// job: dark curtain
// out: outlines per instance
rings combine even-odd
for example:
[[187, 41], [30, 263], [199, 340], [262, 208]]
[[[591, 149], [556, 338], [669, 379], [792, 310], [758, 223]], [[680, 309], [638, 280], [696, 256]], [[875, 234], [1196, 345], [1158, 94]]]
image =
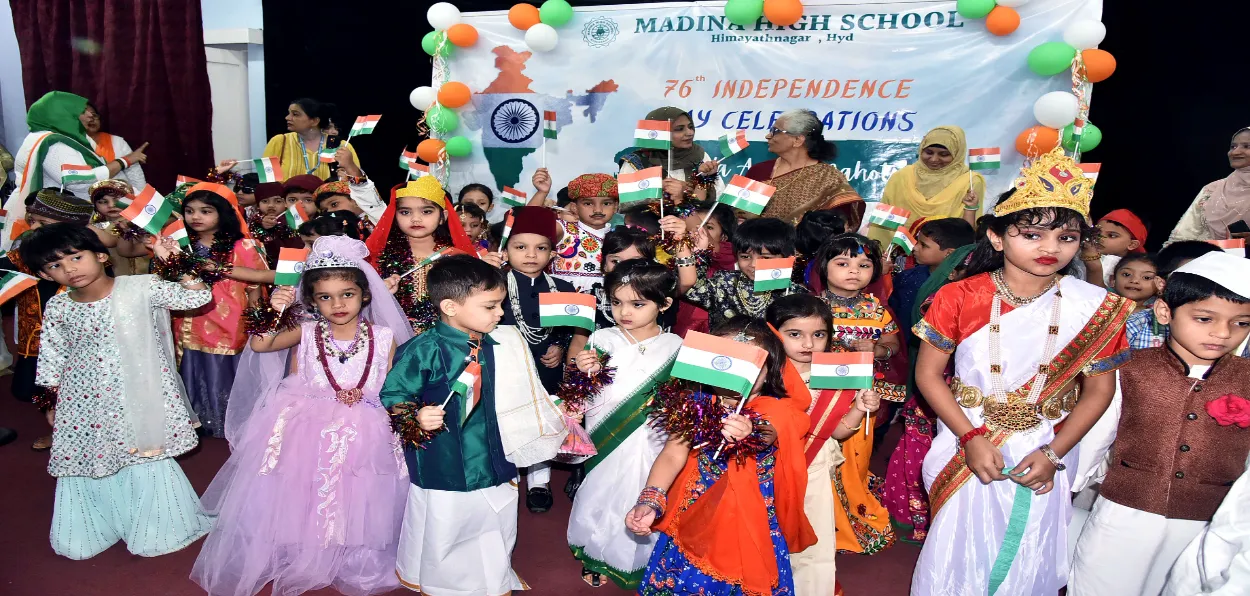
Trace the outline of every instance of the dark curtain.
[[200, 177], [213, 163], [211, 130], [212, 108], [204, 45], [200, 2], [191, 0], [10, 0], [21, 56], [27, 105], [53, 90], [68, 91], [88, 98], [101, 111], [104, 131], [124, 137], [135, 148], [149, 141], [145, 174], [161, 193], [171, 192], [177, 173]]

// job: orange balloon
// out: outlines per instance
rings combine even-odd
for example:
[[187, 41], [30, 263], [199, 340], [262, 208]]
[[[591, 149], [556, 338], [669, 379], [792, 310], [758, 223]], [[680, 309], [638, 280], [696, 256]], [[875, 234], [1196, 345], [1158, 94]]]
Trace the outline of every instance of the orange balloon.
[[469, 103], [471, 95], [470, 89], [463, 83], [452, 81], [444, 84], [440, 87], [437, 93], [438, 103], [446, 107], [453, 108], [459, 108]]
[[1017, 30], [1021, 20], [1019, 13], [1012, 8], [1003, 6], [997, 6], [986, 16], [986, 28], [992, 34], [998, 36], [1005, 36], [1010, 34]]
[[1087, 49], [1082, 52], [1082, 60], [1084, 64], [1085, 77], [1091, 82], [1095, 83], [1103, 81], [1110, 77], [1116, 69], [1116, 61], [1112, 54], [1104, 50], [1098, 49]]
[[1024, 131], [1017, 137], [1015, 145], [1017, 151], [1027, 157], [1034, 158], [1050, 151], [1060, 144], [1060, 130], [1039, 126], [1034, 126]]
[[763, 13], [766, 18], [775, 25], [782, 26], [788, 26], [797, 23], [803, 15], [803, 6], [800, 0], [765, 0], [763, 9]]
[[439, 161], [444, 154], [445, 142], [438, 139], [427, 139], [419, 143], [417, 147], [417, 153], [419, 158], [428, 163], [434, 163]]
[[534, 25], [540, 23], [540, 18], [539, 9], [531, 4], [521, 3], [515, 5], [508, 10], [508, 20], [514, 27], [520, 30], [525, 31]]
[[449, 42], [458, 47], [466, 47], [471, 46], [476, 43], [479, 35], [475, 27], [471, 25], [463, 23], [459, 23], [451, 27], [446, 30], [446, 36]]

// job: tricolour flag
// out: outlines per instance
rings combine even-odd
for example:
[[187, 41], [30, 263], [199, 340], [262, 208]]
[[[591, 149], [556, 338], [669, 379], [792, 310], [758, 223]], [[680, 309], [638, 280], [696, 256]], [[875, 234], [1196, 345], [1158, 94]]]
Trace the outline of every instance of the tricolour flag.
[[293, 231], [297, 230], [299, 226], [311, 219], [304, 209], [301, 201], [296, 201], [284, 213], [286, 223], [289, 229]]
[[812, 355], [809, 386], [813, 389], [863, 389], [872, 387], [874, 378], [873, 366], [874, 356], [873, 352], [817, 352]]
[[1236, 239], [1220, 240], [1210, 240], [1209, 242], [1219, 247], [1225, 252], [1241, 257], [1246, 256], [1245, 249], [1245, 239], [1241, 238]]
[[61, 167], [61, 184], [67, 184], [93, 181], [97, 179], [91, 167], [85, 165], [69, 164], [63, 164]]
[[1001, 165], [1001, 152], [999, 147], [992, 147], [990, 148], [976, 148], [970, 149], [968, 155], [969, 165], [969, 169], [974, 170], [982, 170], [999, 169]]
[[900, 247], [906, 254], [911, 255], [916, 244], [916, 240], [912, 234], [906, 229], [900, 228], [895, 230], [891, 243]]
[[547, 110], [549, 111], [544, 111], [544, 128], [543, 133], [545, 138], [550, 139], [557, 139], [557, 131], [556, 127], [557, 121], [557, 116], [556, 112]]
[[182, 175], [178, 175], [176, 179], [176, 186], [185, 185], [193, 185], [198, 184], [204, 181], [187, 176]]
[[115, 200], [115, 206], [120, 209], [125, 209], [130, 206], [133, 202], [132, 198], [128, 196], [117, 196]]
[[720, 140], [722, 157], [727, 157], [738, 153], [748, 148], [749, 144], [746, 138], [746, 130], [738, 130], [736, 133], [723, 135]]
[[319, 161], [322, 163], [331, 163], [336, 161], [336, 149], [327, 147], [321, 150], [319, 154]]
[[688, 331], [671, 370], [671, 376], [736, 392], [744, 396], [749, 395], [767, 359], [767, 353], [764, 349], [754, 345], [693, 331]]
[[415, 161], [408, 164], [408, 166], [410, 177], [414, 179], [424, 176], [430, 175], [429, 166]]
[[1100, 173], [1101, 163], [1080, 163], [1079, 166], [1086, 178], [1090, 180], [1091, 184], [1096, 185], [1096, 181]]
[[275, 271], [275, 285], [286, 286], [296, 286], [305, 267], [305, 263], [310, 249], [284, 248], [280, 249], [279, 258]]
[[671, 148], [670, 121], [657, 121], [641, 120], [637, 123], [635, 138], [635, 145], [640, 148], [658, 149], [667, 150]]
[[135, 225], [154, 235], [158, 235], [172, 214], [174, 209], [173, 203], [165, 200], [163, 196], [156, 192], [152, 185], [148, 185], [143, 192], [136, 196], [128, 196], [132, 201], [130, 205], [122, 211], [121, 216], [130, 221]]
[[4, 303], [25, 291], [37, 285], [38, 278], [20, 272], [5, 270], [0, 270], [0, 304]]
[[281, 182], [283, 179], [283, 175], [278, 157], [267, 157], [251, 161], [258, 175], [259, 183]]
[[505, 186], [502, 190], [501, 199], [504, 204], [513, 207], [525, 206], [528, 202], [527, 193], [518, 190], [511, 187]]
[[658, 199], [662, 198], [663, 188], [662, 168], [657, 166], [632, 172], [622, 173], [617, 177], [619, 201], [622, 205]]
[[593, 331], [595, 326], [596, 300], [594, 294], [585, 294], [574, 292], [552, 292], [539, 294], [539, 321], [541, 326], [547, 327], [571, 326]]
[[911, 214], [908, 210], [898, 207], [877, 203], [869, 215], [869, 223], [891, 229], [896, 229], [905, 223]]
[[410, 169], [412, 165], [417, 162], [417, 155], [415, 151], [408, 151], [406, 150], [401, 153], [401, 157], [399, 159], [399, 167], [406, 171]]
[[461, 423], [465, 420], [480, 400], [480, 392], [477, 388], [481, 377], [481, 367], [478, 362], [474, 361], [468, 363], [464, 369], [451, 385], [451, 391], [464, 397], [463, 406], [461, 410]]
[[786, 289], [790, 286], [793, 267], [795, 262], [794, 256], [787, 258], [761, 259], [755, 262], [754, 291], [761, 292]]
[[500, 251], [506, 251], [507, 247], [507, 243], [511, 233], [514, 222], [514, 217], [513, 213], [510, 209], [505, 217], [505, 224], [501, 234], [500, 247]]
[[774, 187], [763, 182], [753, 180], [741, 175], [734, 175], [717, 200], [722, 204], [758, 215], [762, 213], [776, 190]]
[[181, 247], [185, 248], [190, 245], [190, 239], [184, 224], [182, 220], [175, 219], [173, 222], [163, 228], [160, 235], [175, 240]]
[[367, 115], [358, 117], [350, 130], [349, 137], [354, 136], [372, 134], [378, 123], [382, 115]]

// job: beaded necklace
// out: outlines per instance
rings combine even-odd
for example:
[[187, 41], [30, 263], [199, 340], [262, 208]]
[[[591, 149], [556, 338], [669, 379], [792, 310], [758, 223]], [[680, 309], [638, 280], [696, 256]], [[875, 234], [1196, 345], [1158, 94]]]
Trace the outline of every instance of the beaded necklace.
[[[517, 274], [510, 271], [507, 275], [507, 290], [510, 309], [516, 322], [518, 329], [526, 340], [528, 344], [533, 345], [539, 344], [547, 339], [551, 332], [551, 328], [531, 327], [525, 322], [519, 299], [519, 291], [516, 279]], [[548, 291], [554, 291], [556, 287], [552, 277], [544, 271], [541, 275], [548, 286]]]
[[[362, 319], [357, 327], [357, 334], [368, 349], [364, 370], [356, 386], [348, 389], [341, 388], [331, 370], [327, 357], [329, 349], [325, 341], [326, 334], [332, 335], [327, 322], [323, 320], [319, 324], [319, 332], [315, 337], [320, 362], [329, 383], [336, 393], [336, 400], [350, 407], [362, 400], [363, 396], [363, 388], [368, 380], [375, 352], [375, 343], [372, 339], [372, 328], [370, 323]], [[346, 362], [346, 358], [340, 357], [340, 363]]]
[[1008, 396], [1002, 373], [1001, 340], [1001, 302], [1022, 301], [1027, 304], [1037, 300], [1058, 283], [1058, 277], [1054, 278], [1043, 292], [1035, 296], [1022, 299], [1011, 292], [1004, 280], [1001, 269], [991, 274], [997, 288], [992, 301], [989, 329], [989, 347], [991, 387], [994, 398], [993, 402], [983, 404], [985, 418], [989, 427], [1018, 432], [1025, 432], [1036, 428], [1040, 423], [1036, 405], [1047, 380], [1051, 364], [1056, 352], [1061, 310], [1061, 291], [1057, 290], [1053, 299], [1045, 344], [1037, 374], [1033, 378], [1026, 398]]
[[[401, 279], [395, 296], [408, 318], [415, 333], [419, 334], [433, 327], [437, 319], [437, 311], [428, 299], [425, 270], [418, 271]], [[383, 278], [393, 275], [403, 275], [413, 268], [415, 260], [405, 235], [392, 233], [378, 258], [379, 272]], [[449, 246], [436, 242], [434, 252], [441, 251]]]

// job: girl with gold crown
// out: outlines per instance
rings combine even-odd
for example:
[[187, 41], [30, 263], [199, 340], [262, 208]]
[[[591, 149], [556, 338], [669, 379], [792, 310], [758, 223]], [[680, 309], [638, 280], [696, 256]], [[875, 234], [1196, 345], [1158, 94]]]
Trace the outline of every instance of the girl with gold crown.
[[[913, 327], [922, 344], [915, 370], [916, 383], [941, 421], [923, 465], [923, 477], [930, 494], [933, 522], [913, 576], [912, 594], [1009, 595], [1055, 595], [1067, 582], [1067, 524], [1071, 512], [1069, 467], [1075, 470], [1078, 456], [1077, 444], [1106, 409], [1114, 392], [1115, 377], [1109, 373], [1128, 361], [1128, 348], [1123, 326], [1133, 303], [1063, 272], [1090, 236], [1089, 209], [1092, 184], [1070, 158], [1059, 149], [1032, 162], [987, 218], [988, 234], [977, 243], [966, 277], [939, 290], [924, 318]], [[948, 387], [942, 376], [953, 352], [955, 376]]]

